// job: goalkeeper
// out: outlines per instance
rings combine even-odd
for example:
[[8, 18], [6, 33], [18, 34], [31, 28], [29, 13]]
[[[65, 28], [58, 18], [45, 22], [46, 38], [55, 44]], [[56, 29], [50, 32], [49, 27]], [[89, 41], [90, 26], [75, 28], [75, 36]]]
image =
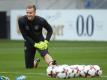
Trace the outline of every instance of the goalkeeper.
[[[39, 51], [40, 55], [44, 58], [45, 62], [49, 65], [56, 65], [56, 63], [48, 53], [48, 43], [51, 37], [53, 32], [51, 27], [45, 19], [41, 17], [36, 15], [36, 9], [35, 5], [28, 5], [26, 9], [26, 15], [23, 16], [18, 19], [18, 23], [19, 27], [20, 30], [24, 39], [24, 43], [25, 43], [24, 47], [25, 55], [25, 64], [26, 68], [32, 68], [37, 67], [38, 64], [40, 60], [39, 59], [35, 59], [35, 55], [36, 51]], [[47, 31], [46, 39], [45, 37], [44, 39], [42, 32], [42, 31], [44, 27]]]

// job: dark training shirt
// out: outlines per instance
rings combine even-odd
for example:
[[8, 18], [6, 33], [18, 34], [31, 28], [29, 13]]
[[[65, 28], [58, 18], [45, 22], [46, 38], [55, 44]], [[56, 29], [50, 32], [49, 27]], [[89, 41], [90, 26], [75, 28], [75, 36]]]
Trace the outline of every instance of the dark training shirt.
[[[23, 16], [18, 19], [19, 28], [25, 41], [29, 42], [32, 46], [33, 44], [34, 46], [35, 42], [43, 41], [44, 39], [48, 40], [49, 41], [51, 37], [53, 32], [52, 28], [45, 19], [39, 16], [34, 16], [36, 17], [32, 20], [34, 21], [29, 21], [27, 17], [28, 16]], [[43, 28], [44, 28], [48, 31], [47, 32], [46, 38], [45, 39], [43, 35], [42, 32]]]

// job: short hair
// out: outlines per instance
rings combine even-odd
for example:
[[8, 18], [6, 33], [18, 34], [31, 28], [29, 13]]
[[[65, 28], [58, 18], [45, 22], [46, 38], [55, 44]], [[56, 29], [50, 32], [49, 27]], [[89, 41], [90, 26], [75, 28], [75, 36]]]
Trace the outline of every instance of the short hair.
[[36, 6], [34, 5], [28, 5], [26, 9], [30, 9], [33, 8], [36, 12]]

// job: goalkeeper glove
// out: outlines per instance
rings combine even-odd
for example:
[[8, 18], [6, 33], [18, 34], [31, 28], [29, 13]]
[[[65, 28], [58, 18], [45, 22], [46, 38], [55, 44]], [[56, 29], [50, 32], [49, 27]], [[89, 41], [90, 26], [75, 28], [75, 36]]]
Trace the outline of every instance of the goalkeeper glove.
[[40, 43], [42, 50], [48, 49], [47, 48], [48, 46], [45, 42], [41, 41]]
[[47, 44], [45, 42], [41, 41], [39, 43], [35, 43], [34, 47], [39, 48], [37, 49], [43, 50], [47, 49]]
[[48, 44], [48, 41], [46, 40], [43, 41], [47, 44]]
[[46, 40], [45, 39], [43, 43], [44, 45], [44, 49], [47, 49], [48, 47], [48, 41]]

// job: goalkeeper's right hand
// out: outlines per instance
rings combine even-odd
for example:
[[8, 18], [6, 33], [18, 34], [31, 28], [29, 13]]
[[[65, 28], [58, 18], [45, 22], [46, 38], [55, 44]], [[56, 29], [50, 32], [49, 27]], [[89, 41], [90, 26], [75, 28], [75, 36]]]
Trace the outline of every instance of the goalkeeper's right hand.
[[43, 50], [47, 49], [47, 44], [42, 41], [38, 42], [40, 43], [35, 43], [34, 46], [36, 48], [41, 49], [39, 50]]

